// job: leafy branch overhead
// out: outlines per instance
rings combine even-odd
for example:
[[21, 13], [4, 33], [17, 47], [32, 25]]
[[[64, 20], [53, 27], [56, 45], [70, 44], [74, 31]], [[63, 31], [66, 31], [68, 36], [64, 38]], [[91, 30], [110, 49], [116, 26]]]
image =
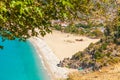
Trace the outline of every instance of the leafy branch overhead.
[[[72, 13], [69, 13], [68, 7], [70, 8], [72, 6], [69, 2], [62, 0], [53, 2], [55, 1], [51, 0], [39, 0], [41, 1], [33, 0], [1, 0], [0, 3], [0, 36], [2, 36], [4, 38], [10, 39], [14, 39], [16, 37], [21, 39], [25, 39], [30, 37], [31, 36], [37, 36], [39, 33], [40, 32], [43, 37], [46, 33], [47, 32], [49, 33], [50, 31], [49, 26], [51, 26], [50, 23], [51, 20], [54, 19], [62, 19], [67, 18], [67, 15]], [[40, 31], [35, 31], [35, 29], [37, 29]]]
[[108, 5], [107, 1], [114, 1], [112, 0], [105, 0], [101, 1], [91, 0], [0, 0], [0, 36], [1, 36], [3, 40], [8, 39], [12, 40], [16, 38], [19, 38], [20, 40], [24, 40], [32, 36], [36, 36], [40, 33], [43, 37], [46, 33], [52, 32], [51, 31], [49, 27], [51, 26], [51, 20], [59, 20], [57, 19], [64, 21], [71, 21], [79, 19], [80, 20], [84, 20], [88, 22], [88, 24], [91, 20], [89, 19], [94, 16], [91, 15], [98, 16], [98, 14], [101, 18], [101, 14], [103, 17], [104, 13], [102, 12], [105, 12], [109, 6], [108, 7], [105, 5]]
[[[51, 31], [49, 27], [51, 26], [51, 20], [59, 20], [57, 19], [64, 21], [69, 21], [77, 19], [81, 19], [84, 20], [89, 21], [90, 14], [91, 15], [95, 15], [95, 13], [92, 13], [98, 11], [98, 9], [103, 10], [99, 8], [101, 8], [101, 4], [105, 3], [104, 1], [108, 1], [106, 0], [105, 0], [101, 3], [99, 1], [93, 0], [1, 0], [0, 3], [0, 36], [2, 36], [2, 38], [9, 39], [13, 39], [18, 38], [23, 40], [28, 38], [32, 36], [36, 36], [40, 33], [43, 37], [46, 33], [52, 32]], [[37, 28], [37, 32], [36, 30]]]

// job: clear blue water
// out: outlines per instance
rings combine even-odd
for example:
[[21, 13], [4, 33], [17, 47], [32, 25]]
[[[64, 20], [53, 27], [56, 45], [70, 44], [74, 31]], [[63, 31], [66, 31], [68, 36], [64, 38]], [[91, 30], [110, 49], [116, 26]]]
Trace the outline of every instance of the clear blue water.
[[43, 67], [41, 63], [37, 53], [36, 53], [34, 48], [30, 43], [29, 41], [25, 42], [20, 42], [17, 40], [12, 40], [14, 41], [7, 40], [4, 42], [1, 41], [1, 37], [0, 40], [0, 45], [3, 45], [4, 47], [4, 49], [2, 50], [0, 50], [0, 80], [48, 80], [48, 76], [47, 76]]

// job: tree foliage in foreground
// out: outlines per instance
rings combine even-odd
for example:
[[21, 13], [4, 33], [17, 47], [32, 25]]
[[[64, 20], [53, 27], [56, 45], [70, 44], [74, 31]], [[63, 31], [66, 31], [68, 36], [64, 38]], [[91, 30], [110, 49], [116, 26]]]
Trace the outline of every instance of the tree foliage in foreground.
[[[49, 28], [50, 24], [50, 21], [56, 19], [67, 19], [71, 17], [67, 17], [67, 15], [71, 15], [72, 16], [70, 12], [70, 8], [72, 8], [72, 4], [70, 2], [63, 0], [58, 1], [50, 0], [1, 0], [0, 3], [0, 37], [1, 35], [3, 39], [13, 39], [15, 38], [24, 39], [28, 38], [32, 36], [37, 36], [40, 32], [43, 37], [46, 33], [47, 31], [49, 34], [50, 30]], [[34, 29], [38, 29], [37, 31]]]
[[[114, 1], [112, 0], [103, 0], [99, 1], [93, 0], [0, 0], [0, 37], [1, 35], [3, 39], [8, 39], [12, 40], [16, 38], [22, 39], [23, 40], [28, 38], [32, 36], [36, 36], [40, 33], [43, 37], [47, 31], [49, 34], [50, 30], [49, 26], [51, 26], [51, 20], [57, 20], [59, 19], [63, 21], [69, 21], [73, 20], [78, 19], [84, 20], [89, 22], [89, 18], [93, 15], [103, 15], [105, 12], [107, 6], [109, 5], [107, 1]], [[37, 32], [36, 30], [37, 28]]]
[[[119, 23], [120, 18], [118, 18], [119, 14], [116, 15], [118, 15], [117, 18], [114, 18], [110, 16], [112, 14], [111, 10], [116, 10], [116, 12], [119, 11], [116, 6], [116, 0], [0, 0], [0, 38], [1, 36], [3, 41], [6, 39], [13, 40], [16, 38], [18, 38], [20, 40], [25, 40], [30, 37], [32, 36], [36, 36], [40, 34], [43, 36], [47, 33], [51, 32], [50, 28], [51, 24], [51, 20], [57, 20], [70, 22], [79, 20], [81, 21], [85, 21], [89, 24], [93, 23], [93, 21], [102, 17], [105, 18], [104, 23], [103, 23], [105, 27], [109, 29], [105, 31], [107, 32], [106, 33], [114, 35], [118, 37], [120, 34]], [[93, 19], [93, 20], [90, 19], [94, 18]], [[118, 40], [117, 38], [116, 42]], [[108, 20], [111, 19], [113, 20]], [[114, 17], [116, 17], [115, 15]], [[108, 36], [107, 34], [106, 36]], [[111, 32], [108, 32], [109, 31]], [[113, 33], [115, 34], [112, 34]]]

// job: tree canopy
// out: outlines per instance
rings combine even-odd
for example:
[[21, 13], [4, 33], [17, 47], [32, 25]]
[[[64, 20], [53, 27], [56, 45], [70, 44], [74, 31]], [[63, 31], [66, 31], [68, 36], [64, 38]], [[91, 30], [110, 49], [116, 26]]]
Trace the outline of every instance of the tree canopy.
[[[54, 20], [59, 19], [63, 20], [63, 19], [67, 20], [68, 18], [72, 17], [72, 13], [70, 11], [71, 9], [69, 8], [73, 8], [71, 3], [69, 1], [63, 0], [56, 0], [58, 1], [50, 0], [1, 0], [0, 3], [0, 37], [1, 35], [3, 39], [12, 39], [16, 38], [23, 39], [29, 38], [31, 36], [37, 36], [40, 32], [43, 37], [46, 33], [47, 32], [49, 33], [50, 31], [49, 26], [51, 26], [50, 21], [56, 19]], [[39, 30], [38, 32], [34, 29], [38, 29]], [[66, 15], [70, 15], [69, 17]]]
[[[36, 36], [40, 33], [43, 37], [46, 33], [52, 32], [51, 31], [49, 27], [51, 26], [51, 20], [57, 20], [59, 19], [63, 21], [69, 21], [78, 19], [80, 20], [84, 20], [88, 22], [91, 20], [89, 19], [96, 16], [97, 18], [99, 15], [99, 18], [105, 16], [103, 17], [109, 18], [108, 12], [111, 11], [109, 10], [115, 7], [114, 3], [116, 2], [113, 0], [1, 0], [0, 3], [0, 37], [1, 35], [4, 41], [4, 39], [8, 39], [12, 40], [16, 38], [18, 38], [22, 40], [24, 40], [32, 36]], [[36, 30], [37, 28], [37, 32]], [[111, 5], [112, 4], [114, 5]]]

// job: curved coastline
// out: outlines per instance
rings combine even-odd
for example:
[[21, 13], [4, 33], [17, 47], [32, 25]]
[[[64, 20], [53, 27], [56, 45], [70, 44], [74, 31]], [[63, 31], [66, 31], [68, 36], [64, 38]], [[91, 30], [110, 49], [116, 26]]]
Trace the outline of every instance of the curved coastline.
[[59, 62], [60, 61], [56, 56], [45, 42], [41, 39], [36, 37], [33, 37], [29, 39], [29, 40], [34, 47], [35, 47], [36, 51], [41, 59], [43, 63], [44, 67], [47, 71], [48, 75], [50, 76], [51, 80], [54, 80], [62, 78], [67, 78], [68, 70], [64, 68], [58, 67], [57, 66], [57, 65]]
[[4, 42], [1, 41], [2, 40], [0, 37], [0, 43], [0, 44], [4, 46], [4, 49], [2, 50], [0, 50], [0, 80], [48, 80], [47, 77], [44, 77], [44, 72], [45, 72], [42, 65], [41, 61], [37, 61], [40, 60], [38, 56], [35, 51], [35, 49], [32, 44], [28, 41], [25, 42], [21, 41], [17, 40], [19, 39], [13, 40], [7, 40]]

